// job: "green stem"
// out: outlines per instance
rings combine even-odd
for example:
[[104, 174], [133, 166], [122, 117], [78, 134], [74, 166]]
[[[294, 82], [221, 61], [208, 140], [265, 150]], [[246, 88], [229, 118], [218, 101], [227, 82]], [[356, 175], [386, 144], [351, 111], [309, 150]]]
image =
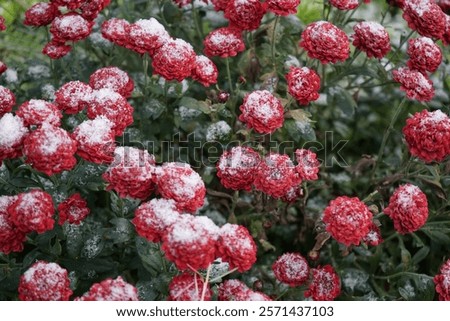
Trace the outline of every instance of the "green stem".
[[395, 278], [405, 276], [409, 276], [418, 277], [416, 276], [425, 277], [431, 279], [433, 279], [433, 277], [423, 274], [416, 273], [410, 272], [400, 272], [387, 276], [373, 276], [374, 279], [388, 280], [392, 278]]
[[143, 62], [144, 80], [144, 88], [143, 93], [145, 98], [147, 96], [148, 78], [148, 70], [149, 64], [148, 55], [149, 54], [145, 53], [142, 58], [143, 58]]
[[386, 68], [387, 65], [392, 62], [393, 59], [398, 55], [400, 51], [403, 46], [414, 33], [416, 31], [412, 30], [400, 43], [396, 50], [395, 51], [385, 64], [383, 67]]
[[230, 93], [234, 96], [234, 91], [232, 83], [231, 74], [229, 59], [231, 58], [227, 57], [225, 60], [226, 64], [227, 74], [228, 81]]
[[198, 38], [201, 40], [204, 38], [202, 30], [198, 13], [197, 7], [194, 6], [195, 1], [192, 1], [192, 13], [195, 27]]
[[373, 168], [371, 176], [373, 178], [376, 171], [378, 167], [381, 162], [386, 144], [391, 132], [392, 132], [396, 121], [398, 117], [402, 110], [403, 105], [405, 104], [407, 100], [405, 96], [402, 101], [400, 103], [396, 108], [394, 112], [394, 114], [388, 127], [384, 134], [380, 148], [378, 152], [378, 154], [375, 165]]
[[271, 54], [273, 66], [274, 70], [276, 71], [277, 67], [276, 69], [275, 53], [276, 35], [276, 30], [279, 19], [280, 16], [277, 15], [275, 19], [272, 34], [272, 39]]

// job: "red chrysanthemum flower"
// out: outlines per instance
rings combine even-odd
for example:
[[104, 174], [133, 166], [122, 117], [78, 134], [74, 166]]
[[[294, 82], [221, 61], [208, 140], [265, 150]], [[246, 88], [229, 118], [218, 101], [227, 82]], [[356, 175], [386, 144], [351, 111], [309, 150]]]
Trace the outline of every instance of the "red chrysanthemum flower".
[[265, 2], [268, 7], [268, 10], [276, 14], [276, 15], [285, 16], [292, 14], [296, 14], [297, 12], [297, 8], [300, 4], [301, 0], [268, 0]]
[[255, 30], [260, 26], [262, 18], [266, 12], [265, 8], [259, 0], [230, 0], [225, 9], [224, 16], [231, 22], [229, 24], [242, 30]]
[[216, 166], [217, 170], [217, 175], [220, 179], [222, 185], [227, 188], [235, 190], [245, 190], [250, 191], [256, 175], [256, 170], [261, 160], [259, 154], [249, 147], [241, 146], [236, 146], [229, 151], [225, 151], [221, 156]]
[[110, 164], [114, 159], [115, 141], [115, 137], [113, 129], [113, 124], [105, 116], [100, 116], [92, 120], [86, 120], [77, 127], [75, 129], [72, 135], [73, 139], [78, 143], [77, 155], [90, 162], [98, 164]]
[[309, 268], [308, 264], [306, 260], [301, 254], [297, 253], [286, 253], [282, 255], [273, 263], [272, 268], [276, 278], [281, 282], [288, 284], [291, 287], [301, 286], [308, 280], [309, 276]]
[[450, 118], [445, 114], [439, 110], [430, 113], [428, 110], [422, 110], [421, 112], [415, 113], [413, 117], [407, 119], [405, 127], [403, 129], [403, 133], [411, 155], [415, 156], [428, 163], [435, 161], [440, 162], [444, 160], [450, 153]]
[[446, 46], [450, 44], [450, 16], [448, 15], [444, 16], [446, 17], [445, 31], [442, 36], [441, 39], [445, 47]]
[[53, 104], [44, 100], [36, 99], [32, 99], [27, 101], [20, 105], [16, 113], [16, 115], [22, 118], [26, 126], [36, 125], [37, 126], [41, 125], [45, 122], [50, 124], [54, 126], [60, 126], [61, 122], [62, 114], [58, 108]]
[[58, 6], [64, 6], [71, 10], [74, 10], [79, 8], [86, 0], [50, 0], [51, 3]]
[[372, 222], [372, 214], [366, 205], [356, 197], [351, 198], [346, 196], [341, 196], [331, 201], [324, 211], [323, 221], [326, 227], [326, 231], [331, 234], [331, 236], [339, 242], [347, 246], [353, 245], [359, 245], [362, 239], [369, 233]]
[[230, 1], [231, 0], [210, 0], [214, 6], [214, 9], [217, 11], [223, 11], [225, 10], [227, 6]]
[[263, 293], [254, 291], [249, 288], [242, 282], [238, 280], [234, 279], [230, 279], [223, 282], [218, 288], [218, 300], [221, 301], [272, 301], [272, 299]]
[[88, 208], [86, 200], [83, 199], [79, 193], [73, 194], [58, 205], [59, 219], [58, 224], [63, 225], [66, 221], [70, 224], [80, 224], [82, 220], [83, 220], [90, 214], [90, 209]]
[[350, 47], [349, 39], [345, 33], [334, 25], [326, 21], [317, 21], [308, 25], [301, 35], [300, 47], [304, 48], [307, 52], [309, 57], [320, 60], [322, 64], [335, 63], [339, 61], [344, 61], [349, 57]]
[[2, 16], [0, 16], [0, 31], [5, 31], [7, 28], [5, 22], [5, 18]]
[[229, 263], [230, 269], [237, 268], [239, 272], [244, 272], [250, 269], [256, 261], [256, 254], [257, 250], [255, 242], [249, 232], [244, 226], [232, 224], [225, 224], [220, 228], [219, 235], [216, 245], [218, 257], [222, 258], [222, 261]]
[[313, 152], [307, 149], [297, 149], [295, 152], [296, 160], [298, 164], [296, 167], [296, 170], [302, 180], [317, 180], [319, 171], [320, 163], [317, 159], [317, 155]]
[[284, 202], [289, 203], [294, 203], [299, 197], [303, 196], [303, 191], [300, 185], [296, 184], [295, 184], [289, 188], [284, 195], [279, 198]]
[[96, 71], [91, 75], [89, 80], [89, 84], [92, 88], [96, 90], [103, 89], [110, 89], [118, 93], [127, 99], [130, 96], [134, 88], [134, 83], [128, 73], [116, 67], [104, 67]]
[[56, 127], [48, 123], [44, 123], [41, 127], [28, 135], [25, 139], [23, 145], [23, 152], [26, 157], [26, 162], [32, 165], [33, 168], [50, 176], [54, 174], [60, 173], [65, 170], [70, 170], [76, 165], [76, 159], [74, 155], [77, 149], [77, 144], [64, 129]]
[[369, 58], [374, 57], [380, 59], [384, 57], [391, 49], [390, 40], [389, 34], [383, 26], [376, 22], [368, 21], [363, 21], [357, 23], [353, 28], [354, 32], [353, 37], [353, 45], [360, 50], [366, 53]]
[[116, 18], [112, 18], [103, 22], [101, 28], [101, 32], [103, 37], [108, 40], [120, 46], [125, 47], [128, 43], [129, 39], [128, 32], [130, 24], [129, 22], [123, 19]]
[[64, 85], [55, 92], [55, 102], [60, 110], [67, 114], [76, 114], [80, 112], [86, 108], [90, 103], [93, 91], [90, 86], [80, 81], [70, 81]]
[[382, 239], [380, 228], [374, 223], [372, 223], [369, 233], [364, 237], [362, 241], [372, 246], [376, 246], [382, 243], [383, 241], [383, 237]]
[[196, 57], [195, 65], [192, 71], [192, 78], [197, 81], [201, 83], [203, 86], [207, 87], [213, 84], [217, 83], [218, 71], [216, 66], [208, 57], [200, 55]]
[[280, 101], [267, 90], [258, 90], [245, 95], [243, 103], [240, 107], [242, 113], [239, 117], [239, 121], [245, 122], [248, 128], [254, 128], [256, 132], [264, 134], [272, 133], [283, 125], [284, 119], [284, 109]]
[[433, 279], [435, 286], [436, 291], [439, 295], [439, 300], [442, 301], [450, 301], [450, 260], [447, 260], [440, 268], [440, 273], [436, 275]]
[[6, 64], [2, 61], [0, 61], [0, 75], [2, 75], [8, 68]]
[[196, 274], [192, 274], [186, 272], [182, 274], [174, 277], [171, 281], [169, 285], [169, 294], [168, 301], [210, 301], [212, 296], [212, 292], [210, 288], [209, 284], [205, 284], [201, 278]]
[[152, 242], [159, 242], [169, 226], [176, 222], [180, 215], [180, 212], [176, 209], [176, 204], [174, 200], [158, 199], [153, 199], [150, 201], [142, 204], [136, 209], [134, 218], [132, 221], [136, 228], [136, 232], [142, 237]]
[[152, 64], [154, 73], [163, 77], [167, 80], [174, 80], [181, 81], [190, 76], [195, 65], [196, 55], [191, 45], [181, 39], [175, 39], [167, 42], [154, 53]]
[[126, 128], [134, 122], [133, 115], [134, 109], [123, 96], [108, 88], [103, 88], [105, 89], [94, 90], [87, 111], [87, 115], [90, 119], [94, 119], [100, 116], [104, 116], [110, 120], [113, 124], [113, 129], [116, 136], [121, 136]]
[[168, 228], [163, 236], [162, 248], [168, 260], [172, 261], [179, 270], [183, 270], [190, 269], [195, 271], [199, 269], [205, 269], [214, 261], [216, 254], [215, 244], [218, 236], [218, 232], [219, 228], [206, 216], [195, 216], [188, 214], [183, 214]]
[[120, 197], [130, 197], [143, 200], [150, 196], [154, 189], [153, 179], [155, 167], [155, 160], [153, 155], [149, 154], [146, 150], [142, 150], [132, 147], [117, 147], [114, 152], [115, 158], [113, 162], [102, 176], [104, 180], [108, 183], [107, 190], [114, 190], [118, 193]]
[[141, 19], [127, 27], [128, 39], [126, 47], [141, 54], [148, 52], [152, 57], [158, 49], [171, 40], [170, 34], [166, 31], [165, 27], [154, 18], [148, 19]]
[[65, 56], [72, 50], [72, 46], [59, 43], [55, 41], [51, 41], [45, 45], [42, 51], [43, 54], [46, 55], [52, 59], [59, 59]]
[[91, 21], [95, 20], [100, 12], [104, 9], [110, 4], [110, 0], [88, 0], [90, 1], [86, 1], [81, 5], [80, 9], [82, 17], [89, 21]]
[[22, 145], [24, 140], [28, 133], [28, 130], [25, 125], [23, 119], [10, 113], [7, 113], [0, 118], [0, 165], [3, 159], [11, 159], [22, 156]]
[[87, 293], [76, 299], [78, 301], [139, 301], [138, 292], [135, 286], [125, 281], [120, 276], [115, 279], [109, 278], [98, 283], [93, 284]]
[[40, 27], [41, 26], [45, 26], [51, 23], [55, 18], [61, 14], [57, 6], [52, 3], [39, 2], [33, 5], [33, 6], [26, 10], [24, 24], [30, 26]]
[[23, 243], [25, 242], [26, 238], [26, 233], [18, 229], [12, 221], [10, 215], [7, 210], [8, 207], [17, 200], [17, 196], [0, 196], [0, 252], [6, 255], [10, 254], [12, 252], [21, 252], [24, 247]]
[[19, 194], [17, 199], [9, 206], [7, 210], [10, 216], [11, 220], [19, 229], [25, 233], [35, 231], [40, 234], [52, 229], [54, 225], [54, 221], [53, 217], [54, 213], [54, 204], [51, 195], [41, 190], [36, 189], [29, 192], [20, 194]]
[[358, 7], [359, 5], [359, 1], [357, 0], [329, 0], [331, 5], [339, 9], [340, 10], [352, 10]]
[[390, 198], [388, 207], [384, 208], [384, 213], [390, 217], [393, 221], [395, 230], [401, 234], [411, 233], [421, 228], [425, 224], [428, 217], [428, 204], [426, 196], [417, 186], [410, 184], [406, 184], [398, 187]]
[[340, 280], [339, 276], [330, 264], [325, 266], [312, 269], [312, 280], [307, 291], [305, 291], [305, 297], [312, 297], [313, 300], [318, 301], [331, 301], [335, 299], [340, 294], [341, 288]]
[[43, 261], [37, 261], [21, 276], [18, 289], [19, 296], [19, 300], [24, 301], [68, 301], [73, 292], [70, 288], [70, 282], [67, 270], [61, 267], [56, 263], [50, 263]]
[[12, 111], [12, 109], [16, 102], [16, 99], [14, 93], [9, 89], [0, 85], [0, 117], [4, 116], [3, 115]]
[[320, 78], [317, 73], [313, 70], [307, 67], [291, 67], [289, 72], [286, 76], [286, 80], [288, 85], [288, 90], [289, 94], [295, 98], [301, 105], [308, 105], [309, 102], [317, 100], [319, 98], [320, 82]]
[[56, 17], [52, 22], [50, 30], [53, 36], [53, 40], [57, 42], [63, 43], [67, 41], [78, 41], [87, 37], [88, 37], [91, 32], [93, 26], [93, 22], [90, 22], [77, 13], [73, 12], [69, 12], [67, 14]]
[[293, 186], [301, 183], [301, 179], [296, 172], [295, 167], [289, 156], [274, 153], [267, 156], [260, 162], [256, 172], [256, 177], [254, 183], [255, 188], [260, 191], [275, 198], [283, 197]]
[[242, 36], [242, 31], [235, 28], [223, 27], [212, 31], [207, 35], [203, 42], [204, 46], [204, 54], [210, 57], [214, 56], [218, 56], [224, 58], [235, 56], [240, 52], [245, 51], [245, 45]]
[[410, 28], [417, 31], [420, 35], [431, 38], [441, 38], [445, 30], [446, 19], [444, 13], [438, 5], [432, 0], [404, 0], [403, 17], [407, 22]]
[[204, 203], [206, 192], [205, 184], [199, 174], [192, 169], [189, 164], [177, 163], [166, 163], [158, 169], [155, 181], [156, 182], [158, 191], [163, 198], [175, 200], [178, 210], [184, 212], [195, 213]]
[[409, 60], [407, 62], [408, 67], [413, 70], [417, 70], [423, 73], [427, 71], [431, 72], [435, 72], [441, 63], [442, 61], [442, 53], [440, 48], [430, 38], [424, 37], [412, 39], [408, 41], [409, 44], [407, 52], [409, 56]]
[[401, 84], [400, 89], [406, 92], [406, 96], [410, 99], [413, 99], [426, 102], [432, 100], [435, 94], [435, 92], [432, 81], [425, 75], [418, 71], [409, 69], [406, 66], [392, 72], [393, 76], [393, 80]]

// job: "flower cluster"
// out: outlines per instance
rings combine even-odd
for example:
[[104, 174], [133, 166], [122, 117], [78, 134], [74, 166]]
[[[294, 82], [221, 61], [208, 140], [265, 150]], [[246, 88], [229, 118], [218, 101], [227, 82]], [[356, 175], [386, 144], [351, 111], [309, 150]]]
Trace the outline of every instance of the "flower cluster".
[[283, 125], [284, 117], [284, 110], [280, 101], [267, 90], [258, 90], [246, 95], [240, 109], [242, 113], [239, 117], [239, 121], [245, 122], [248, 128], [254, 128], [256, 132], [264, 134], [272, 133]]
[[26, 11], [24, 23], [25, 25], [38, 27], [50, 25], [51, 40], [43, 49], [43, 53], [53, 59], [59, 59], [66, 55], [71, 51], [72, 47], [66, 43], [71, 42], [76, 42], [86, 38], [90, 35], [95, 20], [100, 12], [110, 4], [110, 0], [55, 0], [51, 0], [49, 3], [41, 2], [35, 4]]
[[18, 289], [19, 295], [19, 299], [23, 301], [68, 301], [73, 291], [70, 288], [70, 282], [67, 270], [54, 263], [50, 263], [43, 261], [39, 261], [35, 263], [21, 276]]
[[272, 153], [263, 158], [251, 148], [242, 146], [237, 146], [223, 153], [216, 166], [217, 170], [217, 175], [224, 187], [232, 189], [250, 191], [253, 185], [256, 190], [261, 191], [275, 198], [280, 198], [288, 202], [293, 202], [302, 194], [299, 184], [304, 180], [317, 180], [320, 164], [315, 153], [305, 149], [299, 149], [295, 151], [297, 164], [296, 166], [287, 155]]
[[309, 57], [317, 59], [323, 64], [334, 63], [340, 61], [344, 61], [349, 57], [350, 49], [350, 45], [348, 37], [343, 31], [331, 23], [326, 21], [317, 21], [308, 25], [302, 33], [299, 45], [307, 51]]
[[353, 45], [360, 50], [366, 53], [369, 58], [374, 57], [380, 59], [384, 57], [391, 49], [390, 40], [389, 34], [383, 26], [376, 22], [368, 21], [361, 21], [354, 25]]
[[450, 153], [450, 118], [440, 110], [430, 112], [425, 109], [420, 112], [416, 113], [411, 117], [406, 120], [406, 124], [403, 129], [403, 133], [410, 153], [427, 163], [434, 162], [442, 162]]
[[434, 96], [435, 92], [432, 81], [427, 76], [416, 70], [412, 70], [406, 67], [402, 67], [392, 72], [394, 81], [395, 81], [401, 84], [400, 90], [401, 89], [406, 92], [406, 96], [410, 99], [414, 99], [426, 102], [431, 100]]
[[308, 280], [309, 276], [309, 267], [308, 263], [304, 257], [298, 253], [286, 253], [281, 256], [273, 263], [272, 268], [275, 276], [279, 281], [287, 284], [292, 287], [301, 286]]
[[203, 280], [197, 274], [193, 274], [186, 272], [174, 277], [171, 281], [169, 285], [169, 294], [168, 301], [210, 301], [212, 296], [212, 292], [210, 288], [209, 284], [205, 284]]
[[312, 297], [313, 300], [318, 301], [330, 301], [335, 299], [340, 294], [341, 290], [341, 285], [339, 276], [331, 265], [325, 265], [325, 266], [312, 269], [312, 280], [307, 291], [305, 293], [305, 297]]
[[440, 268], [440, 273], [435, 276], [433, 280], [435, 284], [436, 291], [439, 295], [439, 300], [444, 301], [450, 301], [450, 260], [447, 260]]
[[70, 224], [80, 224], [82, 220], [83, 220], [90, 214], [90, 209], [88, 208], [86, 200], [83, 199], [79, 193], [75, 193], [65, 200], [58, 205], [57, 209], [59, 213], [59, 219], [58, 224], [63, 225], [66, 221]]
[[142, 55], [147, 53], [152, 59], [153, 72], [163, 77], [167, 80], [176, 80], [180, 82], [186, 78], [191, 77], [199, 82], [206, 87], [217, 82], [218, 70], [214, 63], [208, 58], [204, 56], [197, 56], [192, 46], [185, 41], [179, 38], [171, 38], [165, 27], [154, 18], [146, 19], [141, 19], [134, 23], [130, 23], [123, 19], [113, 18], [102, 23], [102, 33], [103, 37], [119, 46], [125, 47]]
[[411, 29], [416, 30], [421, 36], [432, 38], [441, 38], [445, 30], [446, 20], [445, 15], [441, 8], [436, 4], [434, 0], [404, 0], [403, 17], [406, 21]]
[[327, 232], [331, 234], [331, 236], [339, 242], [347, 246], [352, 244], [357, 245], [366, 237], [370, 230], [372, 223], [372, 214], [366, 205], [356, 197], [351, 198], [346, 196], [341, 196], [331, 201], [324, 211], [323, 220], [325, 224]]
[[23, 249], [23, 244], [26, 238], [26, 233], [17, 228], [13, 222], [11, 217], [7, 209], [13, 203], [17, 200], [17, 196], [0, 196], [0, 251], [6, 255], [12, 252], [21, 252]]
[[272, 299], [263, 293], [256, 291], [251, 290], [247, 285], [240, 281], [235, 279], [231, 279], [223, 282], [218, 288], [218, 300], [221, 301], [272, 301]]
[[100, 282], [92, 285], [88, 292], [87, 292], [80, 297], [75, 299], [77, 301], [139, 301], [138, 293], [136, 287], [131, 284], [125, 281], [120, 276], [115, 279], [107, 279]]
[[411, 233], [421, 228], [425, 223], [428, 217], [428, 204], [426, 195], [417, 186], [410, 184], [406, 184], [397, 188], [394, 192], [389, 201], [389, 205], [383, 210], [392, 220], [394, 224], [394, 228], [401, 234]]
[[320, 78], [317, 73], [313, 70], [307, 67], [291, 67], [291, 68], [288, 74], [286, 74], [286, 79], [288, 86], [288, 90], [289, 94], [297, 100], [301, 105], [305, 105], [309, 104], [309, 102], [317, 100], [319, 98], [320, 82]]
[[149, 197], [155, 188], [153, 180], [155, 163], [154, 156], [143, 150], [132, 147], [116, 147], [114, 153], [115, 157], [113, 161], [102, 176], [104, 180], [108, 183], [107, 190], [114, 190], [118, 193], [120, 197], [131, 197], [139, 199], [145, 199]]

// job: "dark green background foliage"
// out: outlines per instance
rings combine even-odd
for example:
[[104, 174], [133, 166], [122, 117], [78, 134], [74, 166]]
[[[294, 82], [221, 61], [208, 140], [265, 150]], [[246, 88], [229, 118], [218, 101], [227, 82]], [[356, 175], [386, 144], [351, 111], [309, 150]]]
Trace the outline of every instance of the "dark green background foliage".
[[[24, 11], [33, 1], [1, 1], [9, 29], [0, 35], [0, 59], [18, 72], [18, 83], [7, 83], [3, 75], [0, 82], [15, 92], [18, 104], [33, 98], [44, 98], [42, 87], [48, 83], [57, 89], [70, 80], [88, 81], [90, 74], [101, 67], [113, 65], [127, 71], [134, 80], [136, 88], [130, 101], [135, 110], [133, 125], [127, 129], [119, 144], [149, 149], [159, 162], [180, 160], [191, 163], [204, 179], [208, 189], [208, 203], [199, 213], [211, 217], [218, 223], [237, 222], [248, 227], [258, 245], [258, 261], [249, 272], [231, 275], [280, 300], [302, 300], [304, 288], [290, 289], [276, 281], [271, 271], [271, 264], [284, 252], [299, 252], [306, 256], [313, 247], [321, 227], [317, 222], [328, 202], [340, 195], [357, 196], [371, 206], [380, 222], [384, 243], [376, 247], [359, 246], [347, 249], [330, 239], [321, 247], [319, 260], [311, 265], [333, 264], [343, 281], [341, 300], [436, 300], [432, 278], [449, 255], [450, 241], [450, 161], [427, 165], [409, 155], [401, 133], [407, 116], [425, 108], [449, 113], [448, 91], [450, 83], [448, 50], [444, 52], [444, 61], [436, 74], [443, 92], [427, 105], [408, 100], [389, 136], [382, 161], [374, 168], [383, 135], [391, 120], [394, 109], [405, 96], [392, 81], [382, 62], [359, 55], [353, 60], [324, 67], [307, 57], [298, 46], [301, 32], [309, 22], [322, 19], [323, 3], [304, 0], [299, 15], [300, 19], [281, 18], [274, 33], [274, 19], [269, 17], [257, 31], [245, 34], [246, 51], [229, 60], [234, 93], [225, 104], [218, 103], [217, 96], [220, 90], [230, 91], [224, 59], [213, 59], [219, 70], [219, 84], [208, 88], [189, 80], [187, 92], [180, 83], [173, 82], [161, 85], [158, 76], [152, 76], [151, 60], [123, 48], [98, 42], [92, 37], [75, 44], [72, 53], [61, 59], [52, 61], [40, 53], [49, 36], [46, 28], [32, 28], [22, 25]], [[113, 192], [106, 192], [101, 175], [106, 168], [81, 161], [74, 170], [50, 178], [33, 170], [21, 160], [5, 161], [0, 170], [0, 195], [15, 195], [33, 187], [41, 187], [58, 201], [78, 190], [87, 200], [92, 213], [81, 226], [59, 226], [41, 235], [29, 235], [23, 252], [0, 256], [0, 300], [16, 300], [19, 276], [37, 259], [56, 262], [69, 271], [75, 295], [81, 295], [95, 282], [120, 275], [137, 286], [143, 300], [162, 300], [166, 298], [168, 283], [179, 272], [165, 258], [159, 247], [137, 236], [130, 221], [139, 202], [120, 198]], [[251, 141], [257, 150], [267, 152], [274, 143], [291, 142], [283, 152], [291, 155], [296, 148], [314, 148], [323, 163], [318, 180], [304, 185], [304, 197], [293, 204], [282, 203], [255, 192], [235, 194], [221, 186], [215, 174], [214, 164], [230, 142]], [[102, 19], [123, 18], [131, 22], [152, 16], [159, 20], [173, 36], [186, 39], [200, 55], [204, 36], [218, 26], [206, 18], [206, 10], [183, 11], [168, 1], [114, 0], [102, 14]], [[243, 95], [258, 88], [270, 88], [275, 82], [276, 92], [289, 110], [284, 126], [269, 137], [251, 132], [236, 120]], [[415, 233], [400, 235], [395, 232], [391, 220], [382, 213], [395, 187], [408, 182], [418, 185], [427, 195], [430, 214], [426, 225]], [[327, 100], [300, 107], [286, 94], [285, 63], [291, 55], [316, 69], [322, 77], [321, 93], [327, 93]], [[371, 4], [377, 8], [375, 19], [380, 20], [382, 11], [386, 16], [386, 26], [391, 34], [401, 33], [400, 42], [406, 34], [388, 23], [400, 20], [401, 12], [379, 1]], [[217, 142], [204, 144], [207, 126], [223, 119], [232, 127], [231, 134]], [[335, 8], [329, 18], [350, 35], [353, 20]], [[81, 114], [74, 117], [64, 117], [63, 126], [70, 130], [87, 117]], [[396, 66], [405, 65], [405, 53], [394, 54], [397, 44], [388, 56]], [[42, 73], [37, 77], [28, 71], [31, 66], [47, 66], [48, 74]], [[195, 117], [189, 118], [179, 114], [180, 105], [196, 110]], [[167, 153], [166, 142], [172, 142], [174, 154]], [[194, 148], [197, 140], [209, 148]], [[348, 141], [345, 145], [332, 149], [340, 141]]]

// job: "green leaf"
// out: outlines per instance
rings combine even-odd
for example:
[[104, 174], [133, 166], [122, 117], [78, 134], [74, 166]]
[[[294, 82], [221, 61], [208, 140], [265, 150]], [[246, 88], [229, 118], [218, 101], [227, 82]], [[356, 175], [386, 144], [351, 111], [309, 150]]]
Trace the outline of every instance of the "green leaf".
[[315, 141], [316, 139], [315, 131], [314, 130], [311, 123], [307, 121], [306, 122], [296, 121], [291, 119], [287, 119], [284, 123], [284, 127], [287, 131], [290, 137], [296, 142], [300, 142], [302, 139], [306, 141]]
[[152, 274], [150, 275], [156, 276], [163, 270], [162, 263], [164, 259], [160, 250], [159, 249], [158, 244], [150, 242], [145, 239], [140, 237], [136, 237], [136, 249], [138, 254], [141, 259], [143, 265], [146, 270]]
[[354, 113], [357, 106], [355, 101], [348, 91], [339, 86], [335, 86], [327, 89], [327, 101], [328, 105], [335, 106], [339, 108], [343, 112], [345, 116], [351, 117]]
[[209, 114], [211, 113], [211, 109], [209, 105], [205, 102], [203, 101], [199, 101], [193, 98], [189, 97], [184, 97], [180, 100], [179, 105], [180, 107], [183, 106], [187, 108], [192, 109], [198, 110], [205, 114]]
[[428, 255], [430, 251], [430, 249], [428, 246], [424, 246], [416, 252], [412, 258], [412, 260], [413, 264], [417, 264], [424, 260]]
[[324, 3], [323, 0], [303, 0], [298, 8], [297, 16], [300, 18], [303, 23], [308, 24], [315, 21], [320, 20], [322, 17], [322, 12]]

